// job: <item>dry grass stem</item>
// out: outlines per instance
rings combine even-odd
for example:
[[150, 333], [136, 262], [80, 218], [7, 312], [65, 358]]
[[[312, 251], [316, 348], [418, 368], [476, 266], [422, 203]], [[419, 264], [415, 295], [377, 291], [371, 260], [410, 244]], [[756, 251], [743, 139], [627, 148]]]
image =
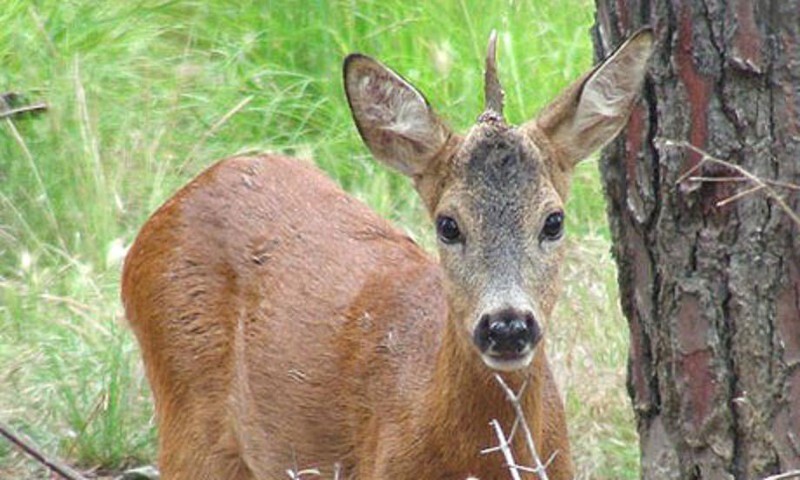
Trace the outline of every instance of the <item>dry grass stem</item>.
[[[41, 176], [33, 155], [27, 144], [9, 115], [5, 115], [3, 119], [16, 142], [20, 148], [30, 167], [46, 207], [44, 210], [48, 221], [56, 232], [60, 232], [59, 224], [55, 216], [53, 206], [47, 189]], [[5, 113], [11, 111], [5, 100], [0, 97], [0, 112]], [[66, 250], [66, 246], [60, 234], [58, 236], [61, 248]]]
[[66, 305], [73, 308], [75, 312], [80, 312], [81, 316], [87, 316], [91, 314], [97, 314], [98, 310], [93, 306], [79, 301], [73, 298], [50, 294], [48, 293], [44, 293], [39, 296], [43, 300]]
[[[800, 190], [800, 186], [783, 182], [767, 180], [762, 179], [740, 166], [715, 157], [703, 150], [685, 141], [678, 141], [667, 139], [660, 139], [656, 141], [664, 146], [669, 147], [685, 148], [701, 156], [701, 161], [699, 162], [678, 178], [677, 183], [681, 183], [687, 180], [706, 182], [709, 178], [694, 175], [704, 164], [709, 163], [725, 167], [739, 173], [741, 177], [734, 177], [728, 181], [746, 181], [752, 183], [753, 187], [717, 202], [718, 207], [723, 206], [756, 192], [763, 190], [768, 197], [774, 200], [796, 225], [800, 226], [800, 217], [772, 187], [788, 188], [796, 191]], [[730, 177], [722, 177], [714, 181], [721, 182]]]
[[767, 477], [766, 477], [761, 480], [784, 480], [796, 478], [800, 478], [800, 470], [793, 470], [787, 472]]
[[85, 88], [81, 75], [81, 69], [80, 60], [77, 55], [73, 61], [73, 78], [78, 118], [79, 129], [85, 153], [92, 163], [91, 171], [95, 178], [94, 179], [96, 185], [107, 185], [108, 183], [105, 174], [100, 151], [100, 146], [92, 125], [90, 112]]
[[49, 35], [45, 26], [45, 23], [39, 14], [35, 6], [31, 6], [29, 9], [29, 13], [33, 19], [37, 29], [45, 41], [45, 43], [52, 56], [57, 57], [59, 56], [58, 51], [54, 44], [50, 35]]
[[197, 152], [206, 142], [209, 138], [216, 134], [217, 131], [235, 115], [247, 106], [255, 97], [251, 95], [246, 97], [227, 112], [206, 131], [197, 143], [196, 142], [190, 151], [178, 168], [178, 172], [183, 172], [186, 166], [195, 156]]

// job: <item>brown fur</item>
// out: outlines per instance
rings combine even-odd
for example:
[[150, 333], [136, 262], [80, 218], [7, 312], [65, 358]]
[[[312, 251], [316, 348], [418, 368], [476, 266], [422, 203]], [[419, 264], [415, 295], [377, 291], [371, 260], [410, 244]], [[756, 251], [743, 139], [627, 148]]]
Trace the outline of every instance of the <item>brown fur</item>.
[[[542, 319], [549, 317], [559, 289], [558, 268], [564, 253], [562, 243], [543, 244], [537, 235], [546, 216], [564, 203], [573, 158], [558, 143], [552, 125], [532, 123], [517, 129], [494, 117], [477, 125], [467, 136], [453, 134], [432, 114], [421, 96], [400, 78], [367, 57], [357, 57], [347, 79], [351, 104], [362, 136], [378, 158], [411, 175], [432, 217], [444, 209], [457, 210], [470, 239], [461, 252], [442, 246], [439, 262], [308, 164], [276, 155], [227, 159], [206, 170], [162, 206], [144, 226], [126, 258], [121, 289], [127, 316], [139, 341], [155, 399], [159, 428], [160, 467], [164, 479], [286, 479], [286, 469], [318, 468], [330, 479], [337, 464], [344, 479], [506, 479], [509, 475], [499, 452], [481, 456], [480, 451], [498, 443], [488, 422], [496, 418], [508, 431], [515, 415], [469, 337], [487, 290], [501, 296], [508, 286], [522, 290]], [[547, 474], [554, 480], [573, 477], [562, 404], [548, 365], [544, 345], [539, 344], [528, 367], [501, 374], [515, 389], [528, 380], [522, 403], [543, 461], [556, 454]], [[512, 444], [519, 463], [532, 464], [519, 433]], [[554, 109], [575, 109], [573, 97], [555, 102]], [[410, 112], [398, 127], [394, 114], [408, 106]], [[362, 73], [376, 83], [358, 91]], [[380, 102], [377, 115], [371, 116], [370, 101]], [[624, 106], [629, 111], [636, 92]]]

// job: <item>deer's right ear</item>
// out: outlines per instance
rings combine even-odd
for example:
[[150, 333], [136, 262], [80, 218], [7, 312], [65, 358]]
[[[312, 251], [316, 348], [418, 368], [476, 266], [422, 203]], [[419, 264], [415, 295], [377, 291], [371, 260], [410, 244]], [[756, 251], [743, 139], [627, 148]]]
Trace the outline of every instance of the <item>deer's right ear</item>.
[[358, 130], [365, 143], [378, 160], [409, 176], [421, 175], [452, 134], [432, 110], [423, 95], [396, 73], [374, 60], [361, 54], [351, 54], [344, 61], [344, 85], [349, 104]]

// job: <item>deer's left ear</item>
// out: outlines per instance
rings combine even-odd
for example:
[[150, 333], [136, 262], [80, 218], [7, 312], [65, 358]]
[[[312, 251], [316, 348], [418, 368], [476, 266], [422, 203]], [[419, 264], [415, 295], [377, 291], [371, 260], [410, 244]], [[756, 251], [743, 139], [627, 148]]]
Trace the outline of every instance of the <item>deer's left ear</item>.
[[631, 37], [608, 58], [573, 84], [543, 111], [527, 128], [537, 128], [562, 152], [564, 160], [573, 165], [603, 146], [615, 136], [625, 125], [637, 99], [644, 80], [646, 65], [652, 51], [653, 35], [651, 29], [641, 29]]

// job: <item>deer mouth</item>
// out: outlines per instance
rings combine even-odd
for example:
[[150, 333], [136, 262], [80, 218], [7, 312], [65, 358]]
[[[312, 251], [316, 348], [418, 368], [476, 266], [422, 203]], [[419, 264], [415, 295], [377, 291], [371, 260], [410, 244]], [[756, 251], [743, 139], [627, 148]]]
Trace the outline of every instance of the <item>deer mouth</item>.
[[521, 352], [504, 352], [500, 353], [490, 352], [481, 353], [481, 358], [486, 366], [494, 370], [507, 372], [520, 370], [528, 367], [533, 359], [534, 352], [534, 348], [528, 348]]

